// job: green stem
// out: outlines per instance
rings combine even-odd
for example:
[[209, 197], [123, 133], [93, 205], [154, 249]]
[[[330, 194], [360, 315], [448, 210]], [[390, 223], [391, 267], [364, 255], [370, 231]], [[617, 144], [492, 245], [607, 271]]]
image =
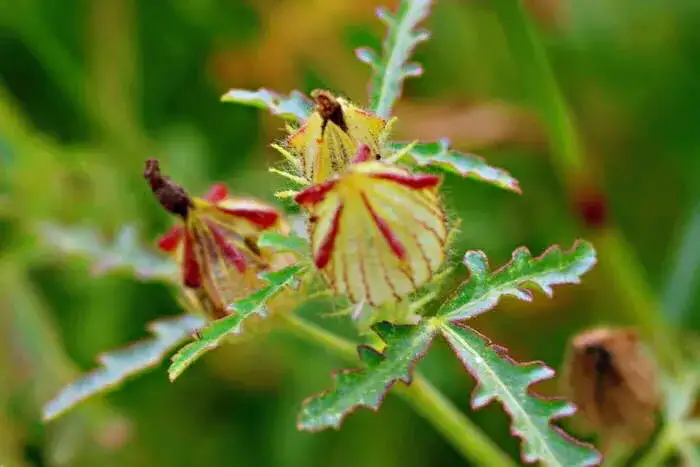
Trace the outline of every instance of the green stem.
[[661, 313], [661, 305], [654, 293], [651, 289], [637, 260], [621, 233], [614, 228], [606, 228], [597, 234], [594, 240], [601, 250], [607, 253], [606, 257], [601, 258], [600, 266], [608, 277], [612, 278], [615, 283], [620, 285], [618, 292], [628, 305], [620, 311], [626, 320], [636, 324], [639, 330], [651, 344], [660, 362], [672, 373], [681, 368], [681, 355], [679, 351], [680, 346], [673, 339], [673, 334], [669, 331]]
[[666, 427], [659, 435], [656, 441], [649, 450], [636, 464], [637, 467], [656, 467], [664, 465], [664, 460], [670, 455], [674, 448], [674, 432], [670, 427]]
[[[397, 386], [395, 389], [400, 396], [439, 431], [466, 460], [477, 465], [502, 466], [516, 466], [514, 462], [470, 420], [463, 414], [443, 395], [423, 377], [416, 372], [410, 386]], [[341, 358], [356, 363], [358, 358], [355, 344], [332, 334], [322, 328], [290, 314], [284, 314], [286, 330], [303, 340], [320, 346]]]
[[[575, 123], [557, 82], [538, 34], [531, 22], [521, 0], [492, 0], [491, 4], [500, 22], [512, 53], [519, 65], [527, 86], [549, 135], [552, 148], [551, 152], [552, 162], [562, 183], [575, 194], [592, 181], [591, 167], [587, 162], [576, 129]], [[627, 305], [621, 310], [626, 320], [638, 326], [647, 339], [651, 342], [661, 363], [669, 369], [676, 369], [680, 358], [677, 346], [663, 317], [660, 303], [646, 280], [643, 268], [620, 232], [614, 225], [599, 231], [598, 240], [605, 273], [614, 281], [615, 288]]]
[[545, 51], [541, 44], [537, 34], [528, 18], [522, 0], [492, 0], [491, 4], [500, 22], [511, 52], [521, 66], [519, 71], [523, 77], [528, 91], [534, 100], [533, 104], [537, 106], [543, 123], [547, 126], [548, 133], [556, 156], [554, 161], [557, 170], [564, 178], [568, 173], [582, 171], [584, 161], [573, 119], [568, 110], [561, 91], [558, 85]]
[[624, 467], [627, 463], [633, 452], [628, 446], [617, 443], [612, 443], [607, 449], [603, 449], [604, 462], [602, 465], [605, 467]]

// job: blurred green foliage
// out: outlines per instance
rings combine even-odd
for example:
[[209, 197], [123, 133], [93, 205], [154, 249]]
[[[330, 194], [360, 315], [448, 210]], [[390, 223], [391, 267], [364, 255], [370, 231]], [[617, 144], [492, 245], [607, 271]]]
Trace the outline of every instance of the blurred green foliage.
[[[374, 7], [392, 1], [230, 0], [155, 1], [109, 0], [54, 2], [47, 0], [0, 0], [0, 343], [0, 462], [8, 466], [100, 465], [377, 466], [464, 465], [460, 458], [424, 421], [391, 396], [378, 414], [361, 410], [344, 423], [342, 431], [310, 434], [294, 430], [300, 400], [330, 385], [329, 371], [343, 364], [286, 336], [274, 335], [212, 352], [171, 386], [163, 367], [128, 383], [118, 391], [80, 406], [62, 419], [45, 426], [39, 420], [40, 406], [80, 372], [92, 368], [96, 354], [146, 336], [146, 322], [181, 311], [167, 286], [139, 283], [127, 277], [93, 277], [83, 261], [58, 259], [36, 234], [41, 221], [97, 226], [109, 237], [125, 224], [138, 224], [147, 243], [170, 223], [149, 194], [141, 175], [145, 157], [159, 156], [170, 175], [197, 194], [215, 180], [271, 201], [280, 183], [264, 169], [280, 161], [267, 144], [283, 135], [281, 121], [255, 109], [219, 102], [227, 89], [268, 87], [283, 92], [325, 87], [364, 103], [369, 70], [352, 55], [355, 46], [379, 46], [384, 29], [374, 17]], [[698, 218], [700, 142], [696, 116], [700, 103], [700, 4], [695, 0], [638, 1], [634, 0], [531, 0], [527, 3], [542, 25], [556, 75], [575, 114], [589, 163], [609, 197], [611, 213], [632, 245], [653, 290], [665, 298], [666, 312], [690, 331], [700, 327], [696, 281], [700, 250], [691, 236]], [[543, 130], [531, 113], [532, 101], [488, 1], [473, 2], [439, 1], [427, 25], [433, 36], [415, 52], [426, 74], [406, 83], [405, 96], [397, 108], [399, 139], [450, 137], [457, 148], [481, 153], [495, 166], [507, 168], [520, 182], [522, 197], [479, 183], [448, 178], [445, 190], [448, 208], [464, 220], [454, 250], [482, 249], [495, 265], [505, 262], [517, 245], [526, 245], [536, 255], [553, 243], [568, 245], [583, 232], [553, 169]], [[563, 288], [551, 302], [540, 296], [527, 306], [510, 299], [476, 324], [520, 360], [542, 359], [555, 368], [561, 363], [566, 339], [586, 325], [624, 320], [617, 286], [595, 269], [579, 287]], [[473, 385], [441, 344], [419, 365], [423, 372], [466, 411]], [[491, 406], [469, 415], [514, 456], [518, 451], [500, 407]], [[325, 310], [311, 303], [304, 314], [320, 321]], [[547, 395], [558, 393], [553, 381], [536, 388]], [[345, 323], [326, 321], [342, 331]]]

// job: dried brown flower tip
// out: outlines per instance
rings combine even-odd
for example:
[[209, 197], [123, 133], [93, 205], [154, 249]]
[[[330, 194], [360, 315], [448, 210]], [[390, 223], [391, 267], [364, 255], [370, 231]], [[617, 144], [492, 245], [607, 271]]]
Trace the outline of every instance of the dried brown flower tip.
[[599, 433], [607, 442], [613, 439], [621, 442], [637, 445], [644, 443], [654, 430], [656, 423], [656, 412], [659, 406], [658, 375], [655, 363], [646, 352], [635, 331], [627, 329], [596, 328], [580, 334], [571, 341], [564, 369], [564, 381], [569, 398], [578, 406], [580, 411], [592, 429]]
[[341, 105], [335, 97], [328, 91], [318, 89], [311, 92], [310, 94], [314, 101], [316, 110], [322, 118], [324, 122], [323, 126], [325, 127], [326, 122], [330, 121], [336, 124], [341, 129], [346, 132], [348, 131], [348, 126], [345, 120]]
[[144, 178], [149, 182], [152, 191], [163, 207], [170, 212], [179, 216], [185, 220], [190, 208], [193, 207], [193, 202], [185, 190], [179, 185], [161, 174], [159, 163], [157, 159], [150, 158], [146, 161], [144, 173]]

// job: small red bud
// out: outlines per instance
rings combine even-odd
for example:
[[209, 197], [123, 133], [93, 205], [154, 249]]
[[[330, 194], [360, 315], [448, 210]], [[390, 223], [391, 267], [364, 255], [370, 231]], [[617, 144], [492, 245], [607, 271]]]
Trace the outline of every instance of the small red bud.
[[608, 204], [604, 193], [600, 190], [594, 187], [588, 186], [577, 190], [574, 195], [574, 199], [575, 209], [580, 219], [587, 228], [595, 229], [604, 227], [606, 225], [608, 216]]

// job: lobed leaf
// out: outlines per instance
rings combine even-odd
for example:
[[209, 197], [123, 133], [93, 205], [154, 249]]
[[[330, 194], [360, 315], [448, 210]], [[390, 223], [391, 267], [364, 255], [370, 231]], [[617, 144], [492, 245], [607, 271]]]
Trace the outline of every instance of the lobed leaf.
[[488, 165], [484, 159], [475, 155], [462, 153], [452, 150], [448, 139], [444, 138], [438, 141], [412, 145], [405, 143], [393, 143], [389, 146], [396, 151], [400, 151], [409, 148], [401, 158], [401, 162], [414, 164], [421, 166], [435, 167], [467, 178], [474, 178], [520, 194], [521, 192], [518, 180], [514, 178], [505, 170]]
[[531, 292], [523, 288], [528, 283], [536, 284], [547, 296], [553, 296], [552, 286], [562, 284], [572, 284], [579, 283], [580, 277], [591, 269], [596, 262], [596, 252], [590, 243], [578, 239], [567, 253], [556, 245], [551, 247], [539, 257], [534, 258], [526, 247], [520, 247], [513, 252], [512, 261], [490, 274], [487, 256], [482, 251], [470, 251], [465, 254], [464, 263], [470, 271], [470, 276], [450, 299], [445, 302], [438, 311], [438, 315], [450, 321], [458, 321], [472, 318], [495, 307], [503, 296], [508, 295], [526, 301], [532, 301]]
[[279, 293], [286, 287], [292, 284], [296, 275], [304, 268], [298, 264], [273, 272], [261, 274], [260, 277], [270, 283], [243, 299], [237, 301], [230, 305], [229, 309], [233, 314], [211, 323], [200, 331], [200, 337], [182, 348], [172, 358], [172, 363], [168, 370], [170, 380], [174, 381], [186, 369], [205, 353], [217, 347], [228, 334], [239, 334], [242, 330], [242, 326], [246, 319], [254, 315], [266, 316], [267, 312], [266, 308], [267, 302]]
[[469, 327], [451, 323], [444, 323], [440, 328], [441, 333], [462, 363], [478, 382], [472, 397], [472, 408], [478, 409], [497, 399], [509, 414], [512, 420], [511, 427], [513, 434], [522, 439], [521, 456], [524, 462], [529, 463], [540, 461], [549, 466], [573, 467], [599, 465], [602, 459], [600, 454], [591, 446], [576, 441], [559, 428], [552, 425], [555, 420], [572, 415], [576, 409], [573, 404], [559, 399], [546, 399], [529, 392], [529, 386], [537, 382], [552, 378], [556, 372], [540, 362], [517, 363], [506, 354], [506, 349], [495, 345], [489, 340]]
[[436, 328], [429, 322], [424, 322], [416, 326], [394, 325], [387, 322], [382, 322], [371, 327], [386, 344], [385, 352], [381, 353], [366, 345], [358, 346], [358, 354], [365, 367], [360, 370], [344, 370], [335, 375], [335, 384], [333, 388], [319, 395], [311, 397], [303, 403], [298, 422], [299, 430], [317, 431], [329, 428], [339, 428], [344, 418], [359, 407], [366, 407], [374, 411], [378, 410], [386, 394], [397, 381], [411, 384], [413, 368], [427, 351], [436, 332]]
[[149, 328], [155, 337], [137, 342], [128, 347], [104, 354], [98, 357], [101, 367], [85, 375], [62, 389], [57, 396], [43, 407], [43, 420], [48, 421], [54, 419], [84, 400], [92, 396], [115, 388], [117, 384], [129, 377], [158, 365], [169, 351], [186, 338], [205, 323], [203, 317], [187, 314], [160, 320], [150, 323]]
[[269, 248], [279, 252], [290, 252], [308, 256], [310, 253], [310, 246], [308, 240], [297, 236], [293, 234], [289, 236], [274, 232], [263, 232], [260, 236], [257, 243], [260, 248]]
[[288, 120], [297, 120], [300, 124], [309, 117], [312, 111], [312, 104], [305, 95], [298, 91], [293, 91], [286, 97], [264, 88], [261, 88], [256, 91], [237, 89], [232, 89], [222, 96], [221, 100], [225, 102], [233, 102], [252, 106], [264, 109], [268, 109], [272, 114]]
[[418, 24], [428, 16], [432, 0], [402, 0], [397, 12], [393, 17], [385, 8], [378, 9], [377, 15], [388, 27], [387, 35], [383, 44], [382, 57], [378, 56], [374, 50], [367, 48], [360, 48], [356, 50], [356, 56], [363, 62], [368, 64], [372, 67], [373, 73], [370, 83], [370, 103], [372, 111], [381, 117], [386, 119], [391, 116], [392, 107], [401, 94], [404, 78], [422, 75], [422, 67], [415, 63], [407, 63], [413, 50], [419, 43], [428, 39], [429, 35], [427, 31], [415, 29]]
[[50, 223], [45, 223], [40, 226], [40, 234], [48, 246], [68, 255], [81, 256], [90, 260], [93, 265], [92, 269], [95, 274], [104, 274], [114, 271], [122, 271], [131, 273], [140, 280], [176, 281], [178, 269], [174, 261], [164, 256], [153, 253], [142, 247], [139, 241], [137, 230], [134, 226], [124, 226], [117, 235], [113, 243], [109, 244], [102, 239], [95, 229], [78, 227], [67, 227]]

